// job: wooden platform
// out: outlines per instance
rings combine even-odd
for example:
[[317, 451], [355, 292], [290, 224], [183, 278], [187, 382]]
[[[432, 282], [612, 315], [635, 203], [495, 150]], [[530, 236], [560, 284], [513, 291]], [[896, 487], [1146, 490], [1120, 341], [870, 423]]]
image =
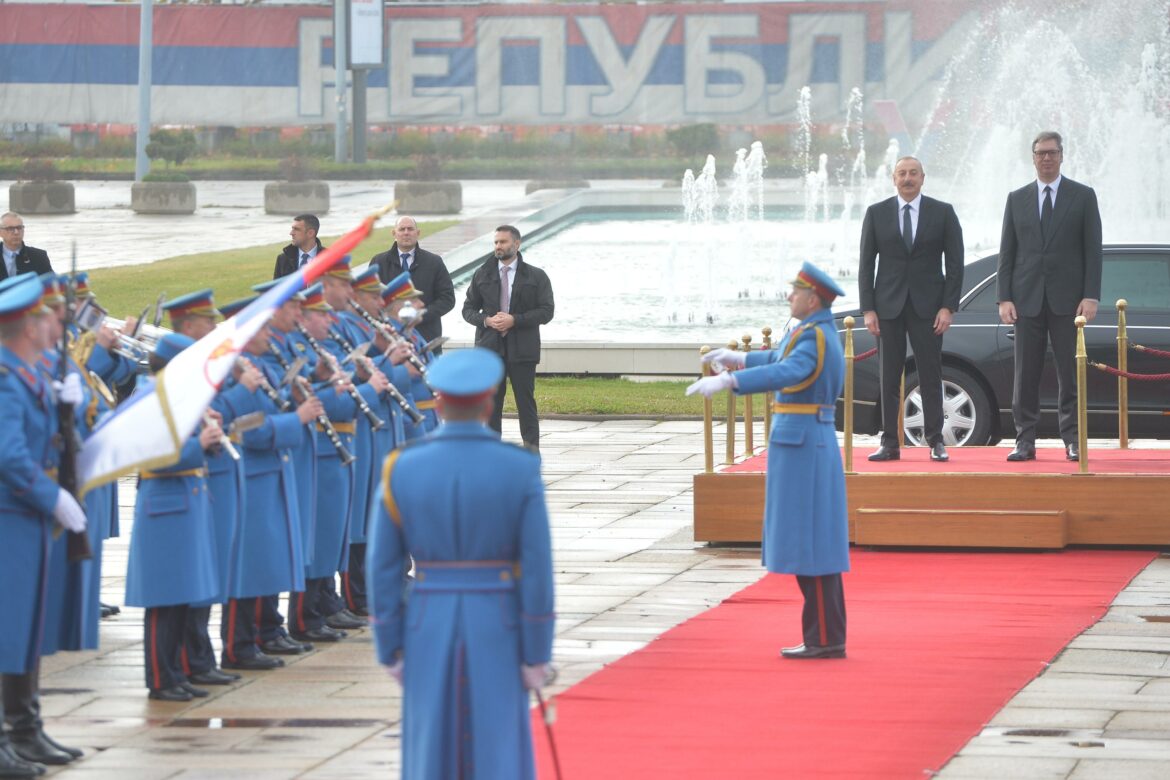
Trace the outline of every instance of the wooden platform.
[[[1069, 545], [1170, 545], [1170, 478], [1157, 474], [937, 473], [852, 473], [846, 475], [851, 541], [868, 546], [928, 547], [1059, 548]], [[763, 472], [698, 474], [694, 478], [694, 534], [697, 542], [760, 542], [764, 499]]]

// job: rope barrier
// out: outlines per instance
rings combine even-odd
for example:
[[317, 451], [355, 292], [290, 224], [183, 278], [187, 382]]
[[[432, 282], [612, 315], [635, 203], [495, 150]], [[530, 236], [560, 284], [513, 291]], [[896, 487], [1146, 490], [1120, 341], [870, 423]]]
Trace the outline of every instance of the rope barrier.
[[1149, 354], [1153, 356], [1165, 358], [1170, 358], [1170, 352], [1165, 351], [1152, 348], [1137, 344], [1131, 344], [1130, 347], [1135, 350]]
[[1090, 361], [1089, 365], [1111, 375], [1124, 377], [1128, 379], [1139, 381], [1170, 381], [1170, 373], [1156, 374], [1142, 374], [1125, 371], [1097, 362]]
[[871, 348], [871, 349], [860, 354], [855, 356], [854, 359], [855, 362], [861, 361], [872, 357], [877, 354], [878, 350], [877, 348]]

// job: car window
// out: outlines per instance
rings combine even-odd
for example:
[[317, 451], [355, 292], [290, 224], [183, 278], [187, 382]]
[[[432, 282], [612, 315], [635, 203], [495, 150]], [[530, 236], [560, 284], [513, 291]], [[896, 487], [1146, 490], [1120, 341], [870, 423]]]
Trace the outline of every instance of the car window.
[[1170, 263], [1165, 256], [1146, 253], [1111, 253], [1105, 255], [1103, 266], [1101, 304], [1112, 308], [1118, 299], [1126, 299], [1130, 310], [1170, 309]]
[[970, 297], [962, 309], [971, 312], [998, 311], [997, 290], [996, 279], [992, 278]]

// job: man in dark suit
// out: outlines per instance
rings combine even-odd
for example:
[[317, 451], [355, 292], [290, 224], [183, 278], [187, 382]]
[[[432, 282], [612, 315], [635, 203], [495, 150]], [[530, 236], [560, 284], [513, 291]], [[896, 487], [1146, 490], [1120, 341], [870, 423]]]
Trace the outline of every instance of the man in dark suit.
[[537, 449], [539, 439], [539, 426], [534, 392], [535, 370], [540, 358], [541, 345], [539, 326], [551, 321], [554, 311], [554, 299], [550, 281], [545, 271], [525, 263], [520, 252], [521, 235], [511, 224], [496, 228], [494, 239], [494, 254], [474, 274], [467, 291], [462, 313], [464, 319], [476, 327], [475, 346], [493, 350], [505, 360], [505, 375], [497, 389], [490, 424], [496, 432], [501, 432], [503, 403], [509, 377], [518, 413], [522, 440], [527, 447]]
[[302, 214], [294, 217], [289, 233], [292, 243], [281, 250], [276, 259], [273, 276], [274, 279], [289, 275], [310, 262], [325, 248], [317, 237], [320, 225], [319, 219], [313, 214]]
[[53, 272], [47, 254], [44, 250], [24, 244], [25, 225], [21, 216], [13, 212], [8, 212], [0, 216], [0, 237], [2, 244], [0, 251], [3, 261], [0, 265], [0, 280], [28, 272], [39, 274]]
[[1014, 326], [1014, 378], [1012, 412], [1017, 431], [1015, 448], [1007, 459], [1011, 461], [1035, 460], [1036, 428], [1040, 417], [1039, 388], [1047, 344], [1050, 339], [1058, 376], [1058, 424], [1067, 459], [1078, 460], [1075, 367], [1076, 315], [1092, 320], [1096, 314], [1101, 288], [1102, 262], [1102, 226], [1094, 189], [1060, 175], [1063, 158], [1062, 137], [1055, 131], [1043, 131], [1031, 143], [1037, 179], [1008, 195], [1003, 223], [997, 275], [1000, 318], [1004, 324]]
[[[905, 365], [907, 335], [915, 357], [923, 414], [923, 433], [934, 461], [949, 460], [943, 437], [941, 358], [942, 338], [959, 303], [963, 276], [964, 250], [961, 225], [951, 205], [920, 194], [925, 176], [921, 163], [915, 157], [902, 157], [895, 165], [893, 179], [898, 195], [868, 207], [862, 227], [859, 276], [860, 302], [867, 330], [879, 338], [883, 429], [880, 448], [868, 457], [872, 461], [899, 460], [902, 434], [898, 427], [901, 378]], [[875, 260], [881, 256], [875, 272]]]
[[[410, 271], [412, 285], [421, 292], [425, 311], [423, 318], [416, 328], [421, 337], [428, 342], [442, 335], [441, 317], [452, 310], [455, 304], [455, 295], [452, 280], [441, 257], [418, 246], [419, 231], [415, 218], [404, 216], [398, 219], [395, 228], [395, 241], [388, 251], [375, 255], [369, 264], [378, 267], [380, 281], [385, 284], [404, 271]], [[435, 355], [441, 354], [441, 346], [433, 350]]]

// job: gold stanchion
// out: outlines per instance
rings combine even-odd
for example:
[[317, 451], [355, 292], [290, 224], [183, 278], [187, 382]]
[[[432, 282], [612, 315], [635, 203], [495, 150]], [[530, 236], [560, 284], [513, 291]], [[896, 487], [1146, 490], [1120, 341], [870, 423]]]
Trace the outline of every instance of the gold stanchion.
[[1087, 321], [1084, 316], [1078, 316], [1074, 319], [1077, 330], [1076, 363], [1077, 367], [1077, 409], [1078, 429], [1079, 473], [1084, 474], [1088, 473], [1087, 431], [1086, 367], [1087, 363], [1087, 353], [1084, 335], [1084, 329]]
[[[770, 437], [770, 430], [772, 419], [772, 407], [771, 400], [772, 396], [769, 392], [764, 394], [764, 409], [763, 418], [764, 422], [763, 431], [763, 435], [766, 447]], [[771, 337], [772, 331], [770, 327], [765, 326], [762, 330], [763, 337], [762, 344], [762, 349], [769, 350], [773, 348]]]
[[[725, 463], [729, 465], [733, 464], [735, 459], [735, 438], [736, 394], [729, 390], [727, 394], [728, 398], [726, 424], [726, 434]], [[734, 339], [728, 342], [727, 348], [732, 351], [737, 351], [738, 344]]]
[[[753, 397], [750, 393], [744, 396], [744, 430], [745, 454], [749, 457], [754, 454], [754, 424]], [[752, 337], [750, 334], [746, 334], [741, 337], [743, 344], [743, 351], [750, 354]]]
[[856, 320], [851, 316], [846, 316], [843, 321], [845, 332], [845, 345], [844, 349], [845, 367], [844, 390], [844, 419], [843, 423], [844, 445], [844, 468], [846, 472], [853, 472], [853, 414], [855, 350], [853, 335], [853, 328]]
[[[705, 473], [713, 473], [713, 406], [710, 398], [704, 396], [703, 405], [703, 433], [704, 455], [704, 467]], [[712, 373], [709, 364], [702, 364], [702, 376], [708, 376]], [[711, 351], [710, 346], [704, 345], [699, 350], [701, 356]]]
[[[1128, 449], [1129, 440], [1128, 435], [1128, 381], [1126, 376], [1118, 375], [1118, 413], [1119, 445], [1121, 449]], [[1126, 315], [1127, 303], [1126, 299], [1119, 299], [1116, 303], [1118, 314], [1117, 353], [1117, 364], [1120, 372], [1127, 372], [1128, 343]]]
[[896, 434], [899, 447], [905, 439], [905, 400], [906, 396], [905, 389], [905, 373], [904, 369], [901, 375], [899, 397]]

